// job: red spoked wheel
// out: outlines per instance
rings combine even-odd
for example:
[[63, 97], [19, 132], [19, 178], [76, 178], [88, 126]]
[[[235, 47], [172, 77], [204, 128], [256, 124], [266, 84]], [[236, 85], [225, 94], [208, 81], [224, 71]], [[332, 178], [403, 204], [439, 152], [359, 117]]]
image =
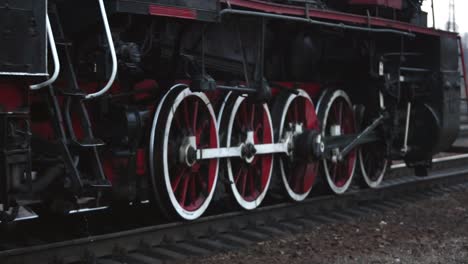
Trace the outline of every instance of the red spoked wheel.
[[[275, 130], [275, 136], [276, 142], [285, 142], [292, 141], [295, 137], [299, 136], [306, 131], [320, 131], [318, 119], [315, 111], [315, 107], [312, 101], [306, 92], [299, 89], [297, 94], [287, 92], [280, 95], [275, 103], [273, 110], [273, 118]], [[315, 182], [318, 173], [319, 161], [308, 161], [300, 157], [296, 157], [293, 149], [290, 153], [278, 155], [276, 160], [279, 165], [279, 172], [281, 176], [283, 185], [288, 196], [295, 201], [302, 201], [308, 196]]]
[[[222, 107], [219, 121], [222, 135], [222, 147], [235, 147], [244, 146], [247, 150], [252, 148], [257, 144], [268, 144], [273, 143], [273, 130], [270, 112], [266, 104], [260, 104], [252, 102], [245, 97], [235, 95], [230, 92]], [[255, 155], [255, 151], [247, 151], [240, 157], [228, 158], [226, 161], [226, 171], [230, 184], [230, 188], [235, 199], [240, 206], [245, 209], [250, 210], [257, 208], [264, 199], [270, 183], [273, 167], [273, 154]]]
[[206, 148], [218, 148], [219, 144], [217, 127], [215, 114], [210, 102], [205, 94], [191, 91], [183, 85], [179, 85], [169, 91], [158, 106], [152, 127], [150, 147], [150, 160], [151, 182], [155, 195], [155, 199], [165, 214], [170, 217], [175, 215], [182, 219], [191, 220], [198, 218], [205, 212], [212, 199], [217, 180], [219, 163], [219, 159], [196, 160], [196, 150]]
[[[323, 138], [332, 137], [337, 137], [356, 133], [355, 117], [351, 102], [347, 94], [342, 90], [327, 90], [320, 100], [318, 106], [318, 116], [322, 123], [322, 134]], [[328, 185], [332, 192], [338, 194], [342, 194], [347, 191], [352, 181], [355, 171], [357, 156], [357, 149], [353, 150], [340, 160], [338, 155], [344, 146], [333, 149], [330, 157], [323, 160], [323, 169]]]

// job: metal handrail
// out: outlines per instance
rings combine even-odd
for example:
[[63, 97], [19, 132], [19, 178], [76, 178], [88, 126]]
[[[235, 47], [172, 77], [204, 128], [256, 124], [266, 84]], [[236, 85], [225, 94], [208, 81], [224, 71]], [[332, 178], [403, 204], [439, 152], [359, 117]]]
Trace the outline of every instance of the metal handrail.
[[115, 80], [117, 73], [117, 58], [114, 44], [110, 28], [106, 11], [105, 6], [103, 0], [98, 0], [100, 8], [102, 18], [109, 47], [111, 53], [112, 61], [112, 70], [111, 75], [107, 83], [100, 91], [86, 95], [85, 99], [91, 99], [104, 95], [112, 86]]
[[54, 65], [54, 70], [53, 74], [50, 79], [47, 80], [41, 83], [33, 85], [30, 85], [30, 89], [33, 90], [37, 90], [41, 89], [50, 85], [56, 81], [59, 75], [61, 66], [57, 50], [54, 36], [48, 14], [46, 17], [46, 28], [52, 54]]

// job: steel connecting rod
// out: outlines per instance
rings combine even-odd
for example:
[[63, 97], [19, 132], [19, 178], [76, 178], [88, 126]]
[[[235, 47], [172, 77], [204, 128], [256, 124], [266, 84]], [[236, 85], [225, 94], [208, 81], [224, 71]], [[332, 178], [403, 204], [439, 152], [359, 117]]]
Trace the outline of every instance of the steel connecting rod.
[[196, 159], [199, 160], [213, 159], [218, 158], [244, 157], [244, 151], [248, 148], [252, 155], [260, 155], [282, 153], [288, 153], [290, 149], [290, 142], [282, 142], [284, 143], [260, 144], [254, 145], [249, 143], [234, 147], [217, 148], [201, 149], [196, 149]]

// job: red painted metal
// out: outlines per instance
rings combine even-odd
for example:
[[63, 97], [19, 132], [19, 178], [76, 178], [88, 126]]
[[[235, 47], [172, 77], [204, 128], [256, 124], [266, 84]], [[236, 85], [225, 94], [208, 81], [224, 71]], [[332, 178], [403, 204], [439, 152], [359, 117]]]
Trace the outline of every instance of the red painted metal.
[[468, 97], [468, 81], [467, 76], [465, 59], [464, 54], [463, 44], [460, 36], [459, 35], [458, 40], [460, 51], [462, 67], [463, 77], [465, 88], [465, 97]]
[[139, 175], [145, 175], [146, 173], [146, 166], [147, 160], [146, 153], [146, 149], [141, 148], [137, 150], [136, 155], [136, 174]]
[[154, 80], [146, 79], [136, 84], [135, 83], [134, 90], [138, 92], [133, 97], [137, 100], [144, 100], [149, 98], [153, 95], [152, 94], [151, 92], [158, 89], [158, 83]]
[[[251, 163], [247, 163], [239, 158], [231, 158], [235, 185], [240, 194], [245, 201], [252, 202], [258, 199], [267, 187], [271, 174], [271, 169], [274, 155], [268, 154], [266, 155], [256, 155]], [[273, 143], [272, 132], [272, 128], [269, 122], [269, 118], [262, 104], [252, 104], [247, 100], [243, 100], [236, 114], [233, 127], [233, 131], [237, 131], [242, 135], [234, 135], [231, 140], [231, 145], [236, 145], [238, 138], [245, 138], [248, 131], [252, 131], [254, 135], [254, 144], [266, 144]]]
[[0, 110], [8, 112], [9, 111], [14, 111], [19, 108], [27, 104], [28, 95], [27, 91], [28, 84], [23, 82], [17, 81], [0, 80], [0, 94], [1, 92], [0, 101]]
[[[398, 21], [374, 17], [370, 17], [328, 10], [322, 10], [310, 8], [309, 11], [309, 17], [313, 19], [318, 19], [331, 20], [346, 23], [388, 28], [416, 33], [438, 36], [442, 36], [442, 35], [456, 38], [457, 34], [450, 32], [423, 27]], [[306, 8], [301, 6], [297, 6], [282, 4], [267, 2], [260, 0], [229, 0], [230, 5], [244, 8], [248, 8], [253, 10], [285, 15], [306, 17]], [[220, 1], [226, 3], [228, 0], [222, 0]]]
[[374, 5], [388, 7], [396, 9], [402, 9], [402, 0], [349, 0], [349, 4], [354, 5]]
[[[274, 84], [276, 84], [286, 88], [295, 89], [301, 89], [307, 92], [310, 97], [313, 98], [317, 98], [320, 94], [322, 86], [318, 83], [312, 82], [308, 83], [294, 82], [274, 82]], [[281, 92], [279, 89], [273, 89], [273, 95], [277, 95]]]
[[[185, 98], [175, 110], [169, 137], [169, 150], [167, 154], [169, 164], [179, 164], [179, 152], [174, 150], [182, 141], [182, 139], [188, 136], [195, 136], [196, 144], [197, 149], [206, 148], [218, 148], [216, 121], [211, 118], [209, 111], [205, 103], [195, 96], [190, 96]], [[209, 194], [214, 187], [214, 183], [219, 162], [217, 159], [196, 162], [192, 167], [184, 165], [171, 166], [169, 170], [172, 190], [177, 200], [181, 207], [188, 211], [194, 211], [199, 209], [204, 203], [207, 198], [205, 194]]]
[[177, 7], [166, 6], [156, 5], [152, 4], [154, 5], [149, 5], [149, 14], [157, 16], [176, 17], [176, 18], [189, 19], [193, 20], [197, 19], [197, 11], [193, 9]]
[[[353, 111], [349, 106], [344, 100], [343, 98], [337, 98], [333, 103], [330, 109], [330, 113], [328, 116], [326, 131], [330, 131], [332, 125], [339, 125], [341, 130], [341, 135], [347, 135], [352, 134], [356, 132], [354, 121], [354, 115]], [[357, 159], [357, 152], [354, 148], [344, 159], [344, 160], [336, 163], [328, 162], [329, 170], [331, 174], [332, 179], [336, 186], [341, 188], [345, 185], [353, 174], [354, 165]]]
[[[304, 194], [309, 192], [317, 178], [319, 166], [319, 162], [298, 162], [291, 166], [287, 161], [283, 162], [285, 167], [285, 171], [289, 177], [286, 177], [289, 185], [296, 194]], [[301, 124], [308, 130], [319, 131], [319, 123], [313, 103], [303, 97], [297, 96], [291, 103], [288, 110], [285, 122], [285, 126], [292, 124]], [[283, 159], [289, 159], [289, 157], [279, 157]]]

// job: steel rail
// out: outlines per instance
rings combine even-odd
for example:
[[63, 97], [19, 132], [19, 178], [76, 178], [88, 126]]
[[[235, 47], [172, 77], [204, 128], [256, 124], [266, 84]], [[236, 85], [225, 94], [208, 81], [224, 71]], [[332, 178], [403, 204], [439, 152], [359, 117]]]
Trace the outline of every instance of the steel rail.
[[[327, 195], [310, 198], [301, 203], [284, 203], [262, 207], [252, 212], [235, 212], [206, 217], [190, 222], [179, 222], [146, 227], [120, 232], [83, 238], [51, 244], [8, 250], [0, 252], [0, 263], [4, 264], [31, 263], [48, 263], [53, 260], [66, 264], [87, 260], [91, 263], [99, 263], [102, 258], [113, 256], [118, 252], [127, 252], [122, 254], [128, 257], [125, 262], [132, 263], [129, 259], [136, 256], [141, 256], [140, 252], [145, 252], [156, 258], [161, 257], [159, 248], [155, 249], [153, 247], [172, 244], [195, 239], [204, 239], [207, 235], [222, 234], [232, 231], [233, 225], [238, 231], [253, 226], [261, 226], [273, 219], [284, 219], [302, 217], [303, 221], [312, 221], [308, 218], [320, 217], [322, 210], [327, 208], [330, 212], [338, 207], [345, 208], [358, 205], [364, 201], [375, 202], [388, 197], [401, 197], [401, 195], [395, 196], [395, 192], [403, 193], [407, 192], [413, 195], [417, 191], [437, 186], [458, 184], [468, 182], [468, 168], [465, 164], [463, 168], [443, 170], [429, 177], [421, 178], [410, 176], [404, 179], [385, 181], [381, 188], [373, 189], [355, 190], [340, 196]], [[163, 251], [170, 255], [171, 250], [164, 249]], [[180, 254], [174, 250], [172, 254]], [[218, 242], [213, 242], [215, 248]], [[107, 260], [101, 263], [108, 263]]]

